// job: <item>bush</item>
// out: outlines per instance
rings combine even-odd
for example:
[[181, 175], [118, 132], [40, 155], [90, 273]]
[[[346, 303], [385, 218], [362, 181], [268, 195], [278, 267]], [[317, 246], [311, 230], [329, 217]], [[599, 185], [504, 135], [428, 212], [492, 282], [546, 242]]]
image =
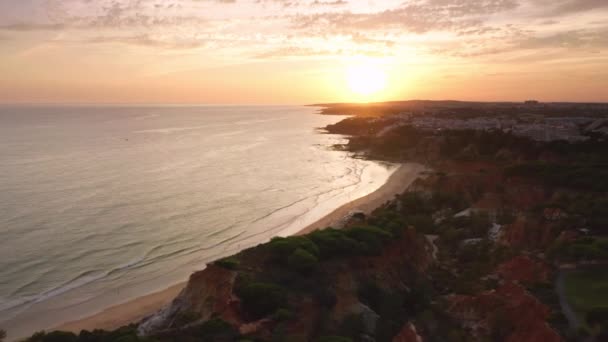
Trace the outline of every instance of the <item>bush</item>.
[[278, 309], [287, 306], [287, 291], [283, 288], [275, 284], [267, 283], [252, 283], [244, 286], [237, 293], [240, 298], [243, 309], [254, 319], [258, 319], [273, 313]]
[[571, 242], [555, 244], [550, 250], [550, 256], [566, 260], [604, 260], [608, 258], [608, 247], [606, 242], [608, 240], [600, 238], [597, 239], [593, 238], [581, 238]]
[[238, 268], [240, 261], [233, 257], [228, 257], [215, 261], [214, 264], [220, 267], [230, 270], [235, 270]]
[[292, 311], [285, 309], [279, 309], [274, 313], [272, 318], [276, 321], [282, 322], [283, 321], [288, 321], [292, 319], [293, 319], [294, 315]]
[[235, 328], [230, 325], [230, 324], [219, 318], [212, 318], [201, 325], [198, 329], [198, 334], [204, 341], [221, 338], [225, 340], [235, 340], [239, 335]]
[[414, 215], [407, 218], [408, 225], [415, 227], [417, 231], [427, 234], [431, 234], [435, 233], [435, 229], [434, 222], [431, 216], [425, 215]]
[[592, 309], [586, 314], [585, 319], [589, 326], [597, 326], [595, 325], [603, 326], [608, 325], [608, 307], [598, 307]]
[[338, 230], [331, 228], [327, 228], [327, 229], [315, 231], [309, 235], [310, 239], [318, 246], [321, 258], [326, 259], [333, 257], [353, 255], [357, 253], [365, 248], [363, 244], [345, 235], [344, 231]]
[[29, 342], [75, 342], [79, 339], [76, 335], [70, 332], [54, 331], [49, 333], [43, 332], [39, 332], [34, 334], [34, 335], [25, 341]]
[[307, 273], [313, 271], [318, 265], [318, 258], [306, 250], [301, 248], [297, 248], [288, 258], [288, 263], [289, 267], [293, 268], [299, 272], [303, 273]]
[[280, 260], [284, 260], [289, 257], [292, 253], [298, 249], [302, 249], [306, 251], [316, 257], [320, 256], [319, 255], [319, 247], [312, 241], [308, 237], [302, 236], [291, 236], [293, 237], [281, 238], [282, 237], [273, 238], [269, 244], [269, 246], [274, 256]]
[[145, 338], [141, 338], [137, 336], [136, 329], [136, 325], [128, 325], [130, 326], [125, 326], [112, 331], [98, 330], [100, 329], [93, 330], [92, 332], [84, 330], [79, 333], [77, 341], [80, 342], [103, 342], [107, 341], [118, 342], [135, 342], [154, 341], [153, 339]]
[[6, 333], [5, 331], [0, 329], [0, 342], [4, 341], [4, 340], [6, 337]]
[[315, 298], [323, 307], [331, 309], [336, 305], [337, 301], [335, 290], [333, 288], [326, 286], [318, 286], [315, 294]]
[[428, 214], [432, 214], [433, 210], [432, 206], [424, 197], [421, 193], [415, 192], [406, 192], [398, 197], [401, 203], [401, 210], [403, 214], [408, 215]]
[[365, 226], [361, 227], [354, 227], [345, 231], [346, 235], [356, 241], [362, 244], [364, 248], [359, 251], [365, 254], [377, 254], [381, 253], [383, 245], [387, 241], [391, 240], [392, 236], [390, 233], [379, 228], [372, 226]]
[[352, 342], [352, 339], [350, 338], [339, 336], [323, 336], [318, 339], [318, 342]]

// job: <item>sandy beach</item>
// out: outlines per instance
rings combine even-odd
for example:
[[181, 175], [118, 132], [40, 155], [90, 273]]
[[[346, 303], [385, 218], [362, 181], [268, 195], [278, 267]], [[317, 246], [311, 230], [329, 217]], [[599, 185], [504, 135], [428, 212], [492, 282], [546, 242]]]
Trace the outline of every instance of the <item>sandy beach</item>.
[[365, 196], [345, 204], [339, 207], [329, 214], [299, 231], [296, 235], [303, 235], [318, 229], [334, 226], [350, 213], [354, 211], [359, 211], [369, 215], [372, 211], [386, 202], [392, 199], [398, 194], [404, 192], [421, 173], [427, 169], [422, 164], [408, 163], [399, 166], [397, 170], [390, 176], [386, 183], [377, 190]]
[[124, 303], [106, 309], [92, 316], [86, 317], [82, 319], [65, 323], [53, 329], [54, 330], [70, 331], [78, 333], [82, 330], [87, 330], [102, 329], [109, 330], [140, 321], [140, 320], [167, 305], [174, 299], [185, 286], [187, 282], [183, 282], [172, 286], [164, 290], [140, 297]]
[[[77, 333], [83, 330], [104, 329], [108, 330], [135, 323], [157, 311], [171, 302], [185, 286], [186, 281], [172, 286], [164, 290], [143, 296], [124, 303], [106, 309], [92, 316], [59, 325], [54, 330], [71, 331]], [[412, 183], [426, 169], [422, 164], [407, 163], [399, 166], [389, 178], [386, 183], [377, 190], [370, 194], [343, 205], [314, 223], [300, 230], [297, 235], [306, 234], [317, 229], [328, 227], [336, 224], [352, 211], [360, 211], [368, 214], [381, 205], [407, 189]]]

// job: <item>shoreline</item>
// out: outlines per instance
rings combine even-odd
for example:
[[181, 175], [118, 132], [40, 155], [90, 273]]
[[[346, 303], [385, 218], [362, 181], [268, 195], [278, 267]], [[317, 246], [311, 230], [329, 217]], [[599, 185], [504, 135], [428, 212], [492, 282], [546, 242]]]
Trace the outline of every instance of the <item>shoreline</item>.
[[345, 216], [354, 211], [360, 211], [368, 215], [374, 210], [386, 202], [394, 198], [394, 196], [405, 191], [421, 173], [427, 169], [423, 165], [415, 163], [405, 163], [398, 166], [397, 170], [391, 174], [385, 183], [375, 191], [367, 195], [349, 202], [335, 209], [331, 212], [313, 223], [299, 230], [295, 235], [304, 235], [318, 229], [321, 229], [335, 225], [341, 221]]
[[[78, 333], [82, 330], [104, 329], [109, 330], [137, 322], [170, 304], [187, 284], [187, 280], [162, 290], [138, 297], [128, 301], [105, 309], [93, 315], [76, 320], [63, 323], [49, 330], [60, 330]], [[299, 230], [295, 235], [303, 235], [318, 229], [325, 228], [336, 224], [352, 211], [360, 211], [368, 215], [375, 209], [404, 191], [427, 169], [423, 165], [415, 163], [405, 163], [400, 165], [380, 188], [369, 194], [340, 206], [315, 222]]]

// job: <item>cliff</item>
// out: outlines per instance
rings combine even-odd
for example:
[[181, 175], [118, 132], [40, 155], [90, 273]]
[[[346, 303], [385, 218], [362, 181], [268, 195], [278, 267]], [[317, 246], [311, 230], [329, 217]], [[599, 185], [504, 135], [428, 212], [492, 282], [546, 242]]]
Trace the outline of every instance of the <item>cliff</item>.
[[[348, 325], [357, 325], [360, 329], [356, 334], [374, 339], [381, 319], [386, 319], [384, 309], [376, 302], [377, 296], [394, 295], [404, 298], [413, 296], [413, 286], [425, 277], [425, 273], [432, 264], [431, 248], [426, 239], [413, 228], [404, 228], [396, 239], [387, 242], [378, 254], [357, 253], [346, 256], [322, 260], [315, 269], [300, 274], [284, 267], [280, 260], [276, 260], [271, 243], [250, 249], [230, 258], [237, 266], [232, 269], [213, 264], [191, 276], [186, 287], [170, 306], [139, 323], [138, 331], [140, 335], [155, 336], [185, 333], [189, 328], [213, 319], [220, 319], [235, 329], [240, 335], [264, 339], [270, 338], [280, 330], [282, 335], [291, 338], [316, 339], [323, 335], [344, 335]], [[265, 313], [253, 312], [246, 302], [244, 291], [251, 282], [277, 285], [285, 289], [286, 299], [283, 305]], [[407, 314], [402, 317], [391, 317], [397, 320], [396, 326], [400, 326], [407, 321]], [[412, 303], [411, 313], [417, 310]], [[260, 292], [260, 297], [269, 294]], [[409, 310], [404, 305], [404, 312]], [[398, 333], [391, 328], [391, 333]]]

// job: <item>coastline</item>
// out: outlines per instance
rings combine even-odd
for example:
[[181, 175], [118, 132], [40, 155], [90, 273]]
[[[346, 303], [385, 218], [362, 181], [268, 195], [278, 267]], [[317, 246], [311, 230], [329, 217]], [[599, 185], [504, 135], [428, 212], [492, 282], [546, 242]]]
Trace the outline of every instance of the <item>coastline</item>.
[[[60, 330], [78, 333], [82, 330], [104, 329], [109, 330], [137, 322], [170, 304], [186, 285], [188, 281], [184, 281], [157, 292], [151, 293], [105, 309], [96, 314], [76, 320], [61, 324], [50, 330]], [[415, 163], [408, 163], [400, 165], [380, 188], [369, 194], [340, 206], [315, 222], [299, 230], [295, 235], [303, 235], [313, 231], [334, 225], [341, 220], [352, 211], [360, 211], [368, 215], [375, 209], [391, 199], [396, 195], [404, 192], [423, 171], [427, 170], [423, 165]]]
[[98, 313], [81, 319], [63, 323], [52, 330], [72, 331], [70, 332], [78, 333], [82, 330], [106, 329], [105, 330], [115, 329], [128, 324], [135, 323], [165, 306], [171, 303], [186, 285], [187, 281], [173, 285], [163, 290], [151, 293], [105, 309]]
[[304, 235], [316, 230], [336, 225], [338, 223], [351, 212], [356, 211], [360, 211], [368, 215], [375, 209], [391, 199], [396, 195], [404, 192], [423, 171], [427, 170], [423, 165], [415, 163], [400, 164], [397, 169], [387, 180], [382, 186], [375, 191], [367, 195], [347, 203], [335, 209], [330, 213], [304, 228], [298, 231], [295, 235]]

